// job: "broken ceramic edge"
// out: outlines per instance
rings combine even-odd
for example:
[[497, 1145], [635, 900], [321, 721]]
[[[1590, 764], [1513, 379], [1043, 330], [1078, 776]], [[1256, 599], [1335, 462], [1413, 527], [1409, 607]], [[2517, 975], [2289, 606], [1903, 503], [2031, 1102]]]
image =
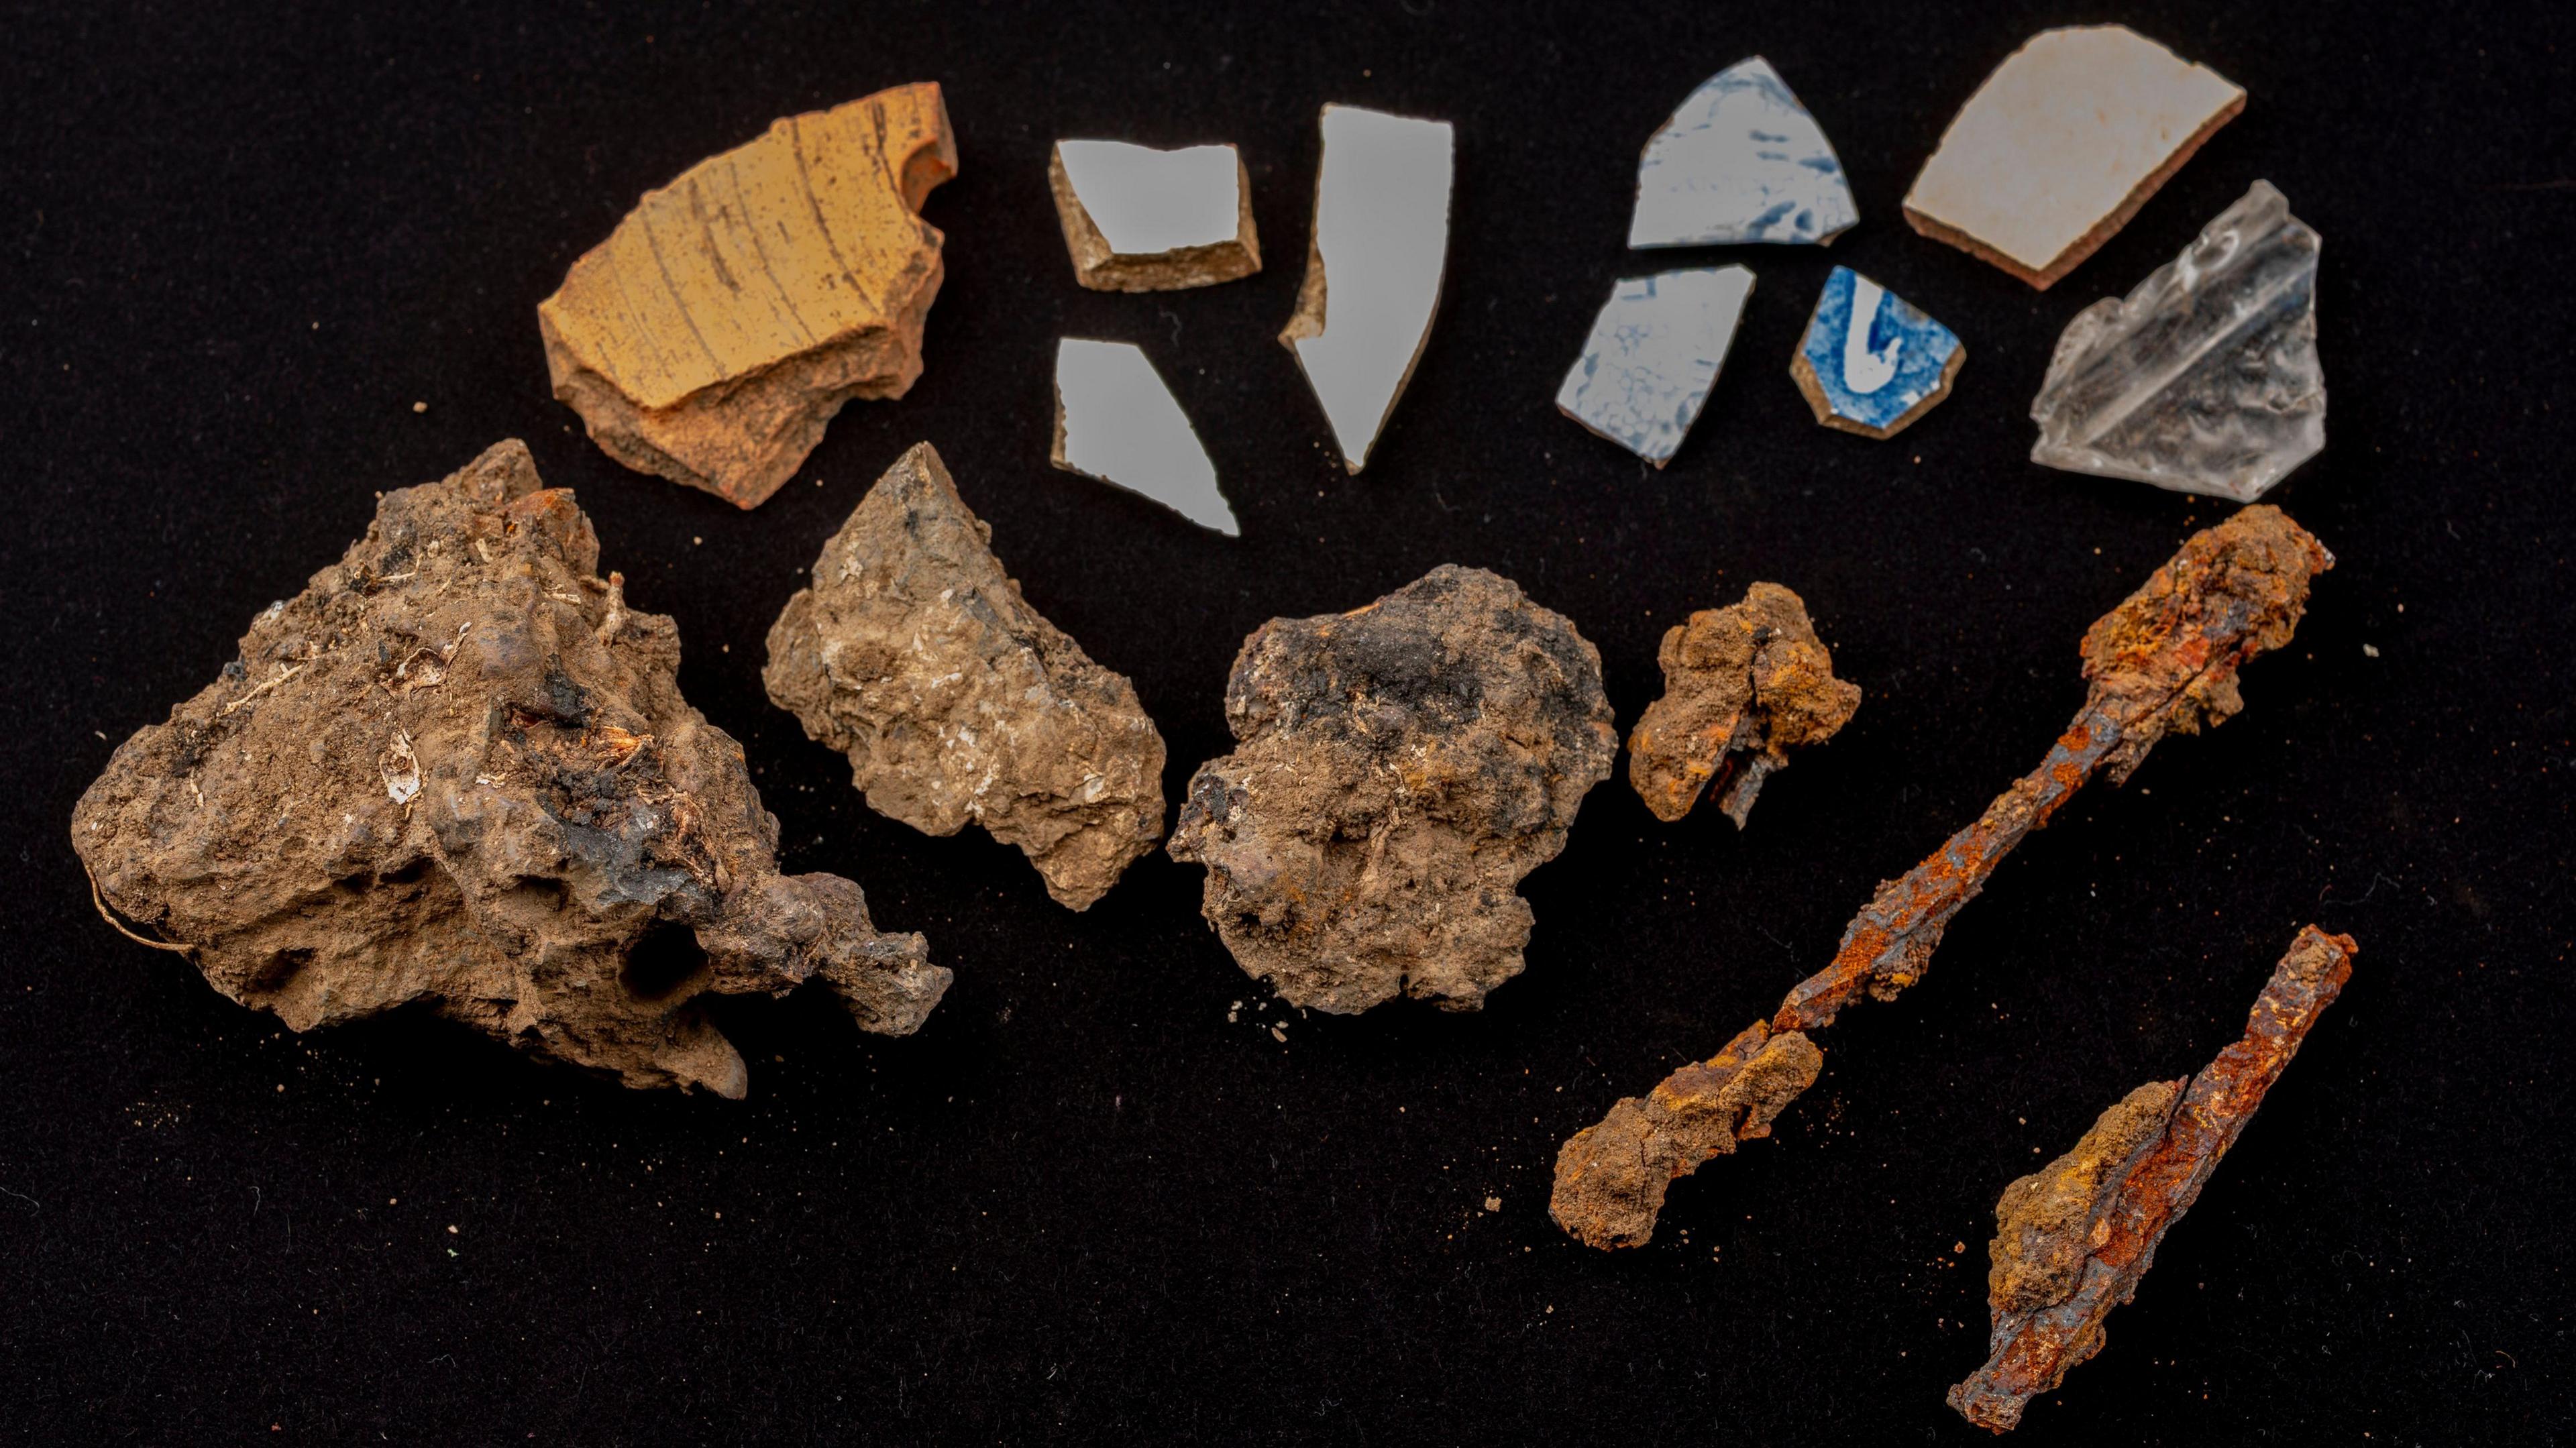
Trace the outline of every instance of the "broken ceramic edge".
[[1240, 535], [1236, 519], [1217, 486], [1215, 469], [1179, 404], [1140, 347], [1122, 342], [1060, 338], [1055, 377], [1056, 408], [1051, 460], [1055, 467], [1113, 484], [1164, 505], [1196, 523], [1230, 537]]
[[1755, 278], [1742, 264], [1716, 268], [1685, 269], [1619, 280], [1596, 317], [1582, 352], [1564, 378], [1555, 402], [1560, 411], [1592, 432], [1631, 451], [1660, 470], [1674, 456], [1714, 386]]
[[2316, 348], [2315, 285], [2322, 238], [2290, 214], [2285, 196], [2259, 179], [2245, 195], [2209, 223], [2188, 247], [2122, 298], [2103, 298], [2077, 314], [2062, 333], [2030, 413], [2041, 429], [2032, 461], [2064, 470], [2136, 480], [2171, 490], [2252, 502], [2324, 447], [2327, 394]]
[[1323, 409], [1348, 472], [1359, 473], [1423, 352], [1443, 281], [1454, 164], [1454, 129], [1450, 124], [1330, 103], [1321, 112], [1322, 147], [1307, 268], [1296, 309], [1279, 340], [1292, 351]]
[[924, 322], [943, 280], [943, 233], [918, 215], [930, 190], [955, 176], [959, 158], [940, 86], [925, 82], [885, 90], [830, 109], [781, 118], [752, 140], [707, 158], [645, 195], [604, 240], [577, 259], [537, 311], [553, 392], [580, 415], [593, 442], [623, 465], [715, 493], [743, 509], [756, 507], [792, 477], [843, 405], [854, 398], [899, 398], [919, 376]]
[[1206, 144], [1167, 151], [1119, 141], [1066, 140], [1055, 143], [1049, 162], [1049, 183], [1078, 283], [1088, 289], [1131, 292], [1181, 289], [1218, 284], [1258, 272], [1261, 264], [1246, 171], [1234, 146]]
[[1878, 439], [1893, 437], [1945, 399], [1964, 361], [1966, 348], [1949, 329], [1865, 276], [1839, 265], [1830, 273], [1789, 371], [1820, 425]]
[[2106, 243], [2207, 139], [2242, 110], [2246, 93], [2229, 80], [2124, 27], [2111, 25], [2047, 30], [2033, 37], [1997, 67], [1954, 118], [1902, 204], [1910, 225], [1927, 237], [1961, 248], [2044, 290]]
[[1841, 164], [1820, 126], [1765, 58], [1754, 56], [1716, 74], [1693, 91], [1649, 139], [1643, 150], [1628, 242], [1631, 249], [1748, 243], [1825, 244], [1859, 221], [1856, 203]]

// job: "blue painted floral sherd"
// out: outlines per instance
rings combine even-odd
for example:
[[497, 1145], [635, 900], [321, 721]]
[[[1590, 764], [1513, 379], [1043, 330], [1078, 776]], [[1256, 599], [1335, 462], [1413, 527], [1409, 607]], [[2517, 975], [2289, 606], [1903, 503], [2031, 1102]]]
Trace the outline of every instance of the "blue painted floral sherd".
[[1965, 347], [1953, 332], [1876, 283], [1845, 267], [1836, 266], [1829, 277], [1790, 371], [1823, 426], [1876, 438], [1892, 437], [1946, 397], [1964, 359]]
[[1649, 140], [1642, 154], [1629, 242], [1631, 248], [1768, 243], [1826, 243], [1858, 221], [1856, 205], [1840, 162], [1820, 126], [1767, 61], [1757, 55], [1716, 74], [1691, 93]]
[[1674, 456], [1715, 383], [1755, 277], [1748, 268], [1737, 266], [1689, 269], [1620, 280], [1599, 313], [1586, 344], [1561, 385], [1556, 404], [1565, 415], [1661, 469]]

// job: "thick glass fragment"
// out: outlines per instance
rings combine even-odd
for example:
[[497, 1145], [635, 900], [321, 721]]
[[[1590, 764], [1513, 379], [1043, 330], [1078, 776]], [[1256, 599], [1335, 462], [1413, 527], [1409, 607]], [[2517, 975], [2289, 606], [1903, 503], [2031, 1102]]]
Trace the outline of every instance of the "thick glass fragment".
[[1056, 376], [1057, 415], [1051, 461], [1057, 467], [1118, 485], [1168, 506], [1196, 523], [1231, 537], [1240, 534], [1236, 520], [1217, 486], [1215, 470], [1178, 403], [1142, 351], [1133, 344], [1068, 338], [1060, 340]]
[[2172, 490], [2252, 501], [2323, 447], [2326, 393], [2315, 342], [2314, 299], [2320, 237], [2288, 212], [2286, 199], [2267, 182], [2257, 181], [2245, 196], [2209, 224], [2177, 259], [2152, 273], [2124, 298], [2104, 298], [2077, 314], [2062, 334], [2031, 414], [2041, 430], [2031, 458], [2052, 467], [2146, 482]]
[[1444, 276], [1454, 149], [1452, 125], [1348, 106], [1326, 105], [1321, 114], [1323, 149], [1308, 266], [1295, 311], [1279, 339], [1291, 349], [1321, 403], [1348, 471], [1357, 474], [1410, 376], [1427, 338]]
[[1700, 85], [1650, 138], [1643, 153], [1629, 239], [1630, 248], [1752, 243], [1825, 243], [1858, 221], [1856, 204], [1838, 158], [1817, 122], [1766, 60], [1756, 55], [1728, 68]]
[[1945, 398], [1966, 356], [1962, 342], [1946, 327], [1865, 277], [1839, 265], [1830, 274], [1790, 371], [1821, 425], [1883, 440], [1903, 430]]
[[1562, 382], [1556, 405], [1566, 416], [1661, 468], [1674, 456], [1712, 389], [1755, 279], [1750, 269], [1740, 266], [1687, 270], [1620, 280], [1596, 319], [1583, 351]]

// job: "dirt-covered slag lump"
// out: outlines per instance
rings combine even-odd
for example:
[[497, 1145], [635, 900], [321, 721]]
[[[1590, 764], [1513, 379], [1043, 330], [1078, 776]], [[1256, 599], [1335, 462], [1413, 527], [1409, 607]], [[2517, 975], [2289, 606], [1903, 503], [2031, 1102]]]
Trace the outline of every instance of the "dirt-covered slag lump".
[[182, 944], [218, 991], [305, 1030], [416, 1003], [533, 1053], [610, 1074], [632, 1087], [693, 1086], [736, 1097], [746, 1090], [745, 1062], [704, 1013], [706, 994], [783, 993], [818, 975], [867, 1029], [898, 1035], [916, 1030], [950, 983], [918, 935], [876, 932], [857, 884], [832, 875], [777, 872], [777, 820], [762, 809], [738, 744], [680, 697], [674, 621], [626, 607], [620, 575], [597, 577], [598, 539], [568, 490], [543, 488], [525, 446], [507, 440], [444, 481], [387, 493], [367, 534], [296, 596], [260, 612], [217, 681], [123, 744], [74, 811], [73, 842], [106, 902], [141, 926]]
[[990, 546], [990, 529], [963, 502], [934, 448], [924, 442], [907, 451], [877, 482], [817, 558], [810, 585], [794, 594], [769, 632], [764, 680], [771, 700], [796, 715], [809, 736], [845, 754], [870, 807], [932, 835], [952, 835], [971, 820], [1028, 855], [1055, 900], [1076, 911], [1088, 908], [1162, 836], [1165, 746], [1127, 678], [1103, 667], [1026, 602]]
[[1617, 743], [1596, 649], [1563, 617], [1530, 601], [1514, 583], [1487, 571], [1448, 565], [1354, 613], [1269, 621], [1246, 641], [1229, 678], [1225, 714], [1239, 747], [1196, 771], [1168, 852], [1207, 867], [1202, 910], [1238, 963], [1294, 1005], [1355, 1013], [1402, 994], [1465, 1010], [1521, 970], [1534, 912], [1515, 890], [1522, 876], [1559, 853], [1584, 794], [1609, 775]]

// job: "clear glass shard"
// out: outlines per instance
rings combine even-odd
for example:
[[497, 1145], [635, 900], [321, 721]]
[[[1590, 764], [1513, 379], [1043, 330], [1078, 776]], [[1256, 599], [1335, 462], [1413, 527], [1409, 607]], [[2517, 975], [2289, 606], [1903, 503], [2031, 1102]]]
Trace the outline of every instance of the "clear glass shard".
[[1838, 158], [1821, 128], [1767, 61], [1756, 55], [1710, 77], [1687, 98], [1644, 146], [1628, 245], [1633, 248], [1750, 243], [1825, 243], [1858, 221], [1857, 206]]
[[1066, 338], [1060, 340], [1056, 372], [1057, 417], [1052, 459], [1055, 466], [1120, 486], [1171, 508], [1200, 525], [1229, 536], [1240, 536], [1236, 520], [1217, 486], [1215, 470], [1178, 403], [1140, 348], [1128, 343]]
[[1295, 313], [1282, 334], [1322, 405], [1349, 472], [1358, 473], [1410, 375], [1427, 338], [1444, 275], [1455, 138], [1451, 124], [1328, 104], [1321, 114], [1323, 148], [1308, 268]]
[[1964, 360], [1965, 347], [1949, 329], [1868, 278], [1839, 265], [1832, 270], [1791, 367], [1792, 376], [1822, 425], [1878, 439], [1896, 435], [1945, 398]]
[[1755, 278], [1747, 267], [1680, 270], [1618, 281], [1596, 319], [1583, 351], [1562, 383], [1556, 405], [1566, 416], [1660, 468], [1672, 458], [1713, 387]]
[[2124, 298], [2104, 298], [2077, 314], [2062, 334], [2030, 414], [2041, 430], [2032, 460], [2056, 468], [2146, 482], [2172, 490], [2252, 501], [2324, 446], [2326, 391], [2315, 343], [2314, 297], [2321, 238], [2289, 213], [2286, 199], [2267, 182], [2257, 181], [2245, 196], [2211, 222], [2177, 259], [2152, 273]]

